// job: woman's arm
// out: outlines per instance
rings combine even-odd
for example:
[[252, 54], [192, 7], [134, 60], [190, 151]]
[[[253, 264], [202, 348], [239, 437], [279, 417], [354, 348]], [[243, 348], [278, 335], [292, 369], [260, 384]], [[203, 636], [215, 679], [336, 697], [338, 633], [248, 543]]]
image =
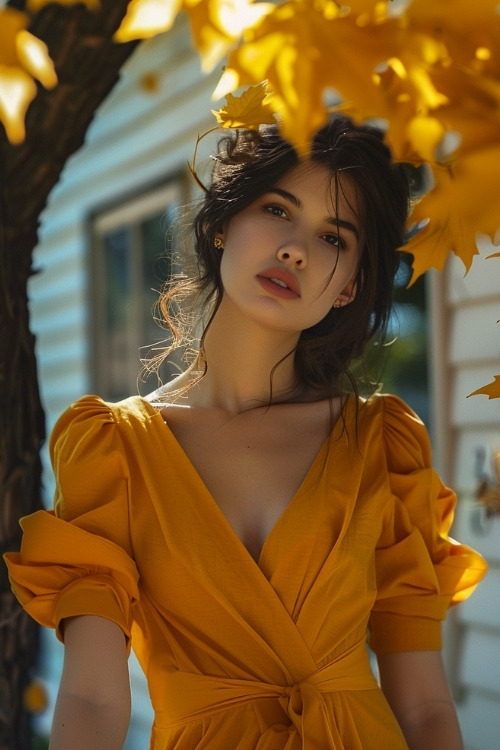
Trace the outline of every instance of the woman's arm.
[[62, 677], [55, 709], [49, 750], [121, 750], [126, 736], [130, 717], [130, 688], [125, 638], [123, 632], [115, 623], [97, 616], [81, 616], [67, 619], [64, 624], [65, 653]]
[[455, 709], [445, 674], [440, 651], [413, 651], [380, 655], [378, 659], [381, 687], [400, 725], [411, 750], [464, 750]]

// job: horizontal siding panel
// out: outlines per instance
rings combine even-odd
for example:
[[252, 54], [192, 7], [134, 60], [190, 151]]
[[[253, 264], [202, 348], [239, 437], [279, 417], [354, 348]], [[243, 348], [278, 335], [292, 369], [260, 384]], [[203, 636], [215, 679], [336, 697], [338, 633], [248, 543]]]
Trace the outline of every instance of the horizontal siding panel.
[[477, 588], [471, 597], [460, 605], [458, 611], [459, 620], [462, 624], [489, 628], [493, 631], [497, 631], [496, 637], [500, 639], [500, 567], [493, 567], [489, 571], [486, 577]]
[[81, 212], [86, 213], [88, 206], [96, 207], [102, 201], [128, 194], [141, 183], [148, 184], [186, 167], [186, 161], [192, 161], [197, 135], [210, 128], [214, 123], [204, 116], [209, 106], [208, 96], [205, 101], [189, 100], [188, 105], [175, 113], [169, 112], [168, 104], [162, 105], [163, 115], [158, 117], [144, 116], [139, 129], [125, 126], [115, 131], [113, 142], [102, 149], [90, 142], [81, 159], [75, 160], [72, 171], [64, 176], [64, 193], [58, 202], [57, 209], [61, 214], [61, 220], [70, 221], [70, 216], [64, 213], [77, 203]]
[[[42, 253], [48, 244], [52, 245], [68, 242], [62, 234], [77, 228], [76, 241], [88, 228], [81, 220], [109, 203], [113, 203], [155, 183], [164, 182], [171, 176], [187, 169], [187, 163], [192, 160], [197, 134], [210, 127], [212, 123], [207, 120], [194, 120], [188, 131], [184, 124], [177, 123], [176, 132], [170, 132], [168, 140], [162, 139], [156, 142], [152, 132], [147, 133], [147, 127], [140, 131], [147, 135], [147, 139], [138, 143], [137, 134], [130, 133], [131, 138], [122, 138], [120, 132], [116, 133], [117, 147], [112, 152], [104, 153], [89, 146], [85, 153], [86, 163], [76, 164], [73, 172], [64, 177], [69, 184], [51, 214], [46, 216], [47, 228], [41, 233]], [[57, 251], [58, 257], [64, 256], [67, 249], [62, 248]], [[75, 203], [79, 206], [79, 216], [73, 214]], [[194, 105], [192, 114], [199, 115], [198, 108]], [[93, 184], [89, 191], [89, 182], [92, 178]], [[160, 129], [169, 129], [163, 125]], [[152, 128], [158, 130], [158, 125]]]
[[[120, 82], [107, 103], [111, 114], [101, 119], [100, 113], [89, 131], [85, 148], [74, 156], [65, 172], [62, 181], [53, 192], [53, 200], [57, 198], [59, 210], [66, 205], [75, 206], [75, 190], [83, 189], [89, 198], [106, 183], [114, 177], [109, 171], [113, 165], [127, 165], [128, 161], [139, 156], [147, 159], [148, 152], [161, 146], [163, 153], [162, 168], [165, 172], [165, 161], [170, 155], [170, 168], [173, 160], [178, 163], [192, 157], [196, 136], [214, 125], [215, 121], [209, 114], [211, 106], [210, 91], [216, 84], [220, 74], [214, 74], [208, 78], [201, 78], [199, 72], [199, 62], [193, 58], [191, 75], [187, 78], [177, 71], [158, 92], [142, 97], [138, 95], [136, 82], [126, 94], [127, 83], [125, 79]], [[116, 113], [115, 99], [118, 94], [123, 95], [123, 111]], [[178, 154], [178, 141], [181, 137], [184, 143], [185, 154]], [[119, 186], [119, 192], [129, 189], [126, 181]], [[100, 157], [93, 162], [98, 152]], [[92, 190], [88, 189], [91, 180]]]
[[496, 400], [490, 400], [484, 395], [478, 395], [468, 398], [469, 394], [475, 390], [493, 381], [495, 375], [500, 374], [500, 360], [492, 360], [491, 364], [478, 366], [473, 365], [460, 367], [453, 376], [452, 381], [451, 421], [454, 426], [464, 428], [478, 426], [495, 425], [500, 429], [500, 417], [499, 413], [500, 401]]
[[86, 228], [81, 213], [81, 206], [71, 202], [66, 203], [63, 208], [58, 201], [46, 208], [46, 213], [42, 215], [42, 224], [40, 232], [40, 241], [35, 252], [35, 259], [36, 267], [43, 269], [48, 261], [53, 264], [73, 255], [81, 253], [82, 235]]
[[[89, 344], [86, 325], [80, 325], [80, 331], [75, 330], [75, 326], [71, 320], [66, 319], [57, 326], [47, 327], [37, 332], [37, 345], [40, 359], [47, 362], [61, 359], [61, 353], [67, 352], [67, 356], [87, 356], [89, 349]], [[85, 322], [81, 320], [81, 311], [75, 310], [78, 315], [79, 322]]]
[[454, 256], [450, 258], [447, 268], [447, 297], [450, 304], [454, 306], [470, 304], [477, 300], [481, 303], [487, 296], [500, 300], [499, 280], [500, 276], [500, 258], [487, 258], [487, 256], [499, 251], [496, 247], [483, 237], [480, 242], [480, 254], [476, 256], [468, 273], [464, 276], [464, 267], [461, 261]]
[[40, 374], [43, 379], [58, 380], [62, 377], [69, 377], [71, 373], [74, 373], [75, 367], [85, 367], [88, 359], [88, 346], [84, 339], [76, 340], [70, 343], [67, 347], [59, 347], [46, 356], [40, 356], [38, 365]]
[[[452, 534], [461, 541], [471, 546], [482, 554], [490, 565], [500, 566], [500, 516], [495, 516], [487, 519], [483, 508], [477, 503], [467, 502], [460, 497]], [[495, 599], [500, 605], [500, 599], [497, 592]], [[500, 615], [498, 623], [500, 629]]]
[[500, 715], [498, 699], [494, 696], [484, 695], [471, 692], [466, 697], [464, 701], [458, 704], [458, 712], [464, 740], [465, 750], [496, 750], [500, 744]]
[[137, 97], [137, 89], [143, 77], [153, 73], [157, 78], [156, 91], [148, 92], [139, 86], [146, 103], [155, 93], [171, 98], [182, 92], [202, 78], [200, 58], [191, 46], [188, 25], [178, 19], [175, 26], [175, 31], [158, 35], [140, 44], [122, 67], [120, 74], [120, 80], [109, 97], [105, 99], [99, 108], [97, 117], [91, 126], [92, 130], [98, 137], [109, 132], [110, 126], [114, 124], [119, 116], [123, 114], [123, 106], [128, 107], [130, 95]]
[[[496, 360], [500, 364], [500, 326], [497, 321], [500, 317], [500, 299], [484, 304], [477, 304], [472, 307], [467, 306], [456, 310], [452, 318], [450, 329], [450, 345], [449, 354], [450, 362], [455, 365], [465, 363]], [[500, 265], [497, 284], [500, 286]]]
[[82, 396], [89, 392], [89, 380], [88, 373], [81, 369], [76, 372], [76, 367], [71, 375], [62, 374], [58, 377], [53, 377], [50, 384], [42, 389], [42, 395], [43, 403], [47, 411], [51, 416], [50, 424], [54, 424], [58, 416], [72, 403]]
[[[469, 428], [462, 428], [458, 433], [456, 442], [455, 459], [456, 465], [454, 473], [454, 481], [455, 489], [465, 494], [472, 494], [476, 492], [481, 477], [485, 475], [491, 479], [493, 475], [491, 461], [494, 452], [500, 445], [500, 424], [493, 423], [490, 428], [482, 428], [478, 429], [474, 426]], [[495, 409], [495, 402], [489, 401], [489, 407]], [[478, 460], [478, 454], [483, 454], [484, 460]]]
[[64, 293], [56, 294], [42, 301], [32, 302], [33, 330], [37, 333], [42, 333], [60, 328], [66, 329], [69, 325], [79, 327], [85, 323], [88, 317], [88, 312], [84, 307], [87, 303], [87, 297], [80, 279], [80, 286], [72, 279], [74, 288], [65, 290]]
[[79, 374], [85, 369], [87, 362], [87, 357], [61, 357], [59, 361], [53, 361], [49, 363], [41, 363], [39, 367], [40, 377], [45, 381], [51, 383], [51, 387], [59, 390], [65, 382], [74, 378], [78, 378]]
[[[156, 89], [150, 93], [143, 90], [141, 82], [141, 72], [129, 76], [124, 73], [119, 84], [118, 95], [110, 105], [108, 113], [99, 117], [91, 127], [88, 134], [89, 140], [99, 146], [109, 146], [113, 141], [113, 134], [125, 124], [137, 132], [138, 128], [142, 129], [143, 119], [157, 117], [161, 124], [166, 113], [158, 109], [168, 103], [169, 113], [184, 108], [192, 94], [192, 90], [200, 80], [200, 67], [199, 60], [188, 52], [184, 52], [172, 65], [161, 60], [155, 65], [150, 66], [146, 73], [155, 77]], [[210, 85], [203, 85], [203, 91], [206, 98], [210, 97]], [[212, 75], [209, 79], [215, 88], [219, 75]], [[175, 69], [175, 75], [171, 74]]]
[[78, 304], [81, 304], [82, 284], [82, 275], [86, 270], [85, 260], [82, 256], [80, 240], [80, 253], [72, 252], [62, 257], [56, 263], [54, 257], [48, 257], [46, 266], [36, 276], [32, 277], [29, 286], [29, 295], [32, 300], [31, 304], [32, 310], [36, 310], [38, 314], [44, 314], [44, 305], [50, 305], [54, 301], [78, 290]]
[[487, 691], [491, 694], [497, 694], [500, 701], [500, 650], [498, 646], [498, 635], [474, 629], [468, 629], [466, 633], [461, 668], [461, 683], [467, 688], [475, 688], [476, 690]]

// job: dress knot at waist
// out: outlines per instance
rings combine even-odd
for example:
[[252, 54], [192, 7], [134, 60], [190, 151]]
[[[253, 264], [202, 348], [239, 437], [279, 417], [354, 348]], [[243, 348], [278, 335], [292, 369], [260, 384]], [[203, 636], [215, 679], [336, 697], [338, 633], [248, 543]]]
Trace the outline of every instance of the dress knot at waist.
[[[286, 748], [302, 748], [302, 738], [307, 737], [309, 748], [321, 748], [340, 747], [329, 743], [332, 733], [338, 736], [337, 730], [331, 726], [332, 717], [326, 716], [322, 694], [340, 691], [371, 690], [379, 688], [370, 668], [364, 640], [359, 642], [328, 664], [293, 684], [278, 685], [258, 680], [205, 675], [178, 671], [169, 675], [162, 696], [162, 706], [157, 706], [155, 725], [168, 728], [259, 700], [274, 698], [289, 719], [289, 725], [269, 727], [275, 742], [277, 729], [287, 734]], [[258, 746], [259, 750], [266, 749], [265, 732]]]

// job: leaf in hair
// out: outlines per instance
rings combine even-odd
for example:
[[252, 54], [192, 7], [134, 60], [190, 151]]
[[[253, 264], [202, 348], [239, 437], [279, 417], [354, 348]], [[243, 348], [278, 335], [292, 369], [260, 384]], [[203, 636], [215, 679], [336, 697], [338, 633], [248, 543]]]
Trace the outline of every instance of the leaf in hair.
[[267, 79], [257, 84], [249, 87], [239, 96], [235, 96], [229, 93], [226, 98], [227, 104], [218, 110], [211, 110], [222, 128], [240, 128], [257, 129], [262, 124], [271, 124], [276, 122], [273, 111], [270, 105], [271, 94], [266, 91]]

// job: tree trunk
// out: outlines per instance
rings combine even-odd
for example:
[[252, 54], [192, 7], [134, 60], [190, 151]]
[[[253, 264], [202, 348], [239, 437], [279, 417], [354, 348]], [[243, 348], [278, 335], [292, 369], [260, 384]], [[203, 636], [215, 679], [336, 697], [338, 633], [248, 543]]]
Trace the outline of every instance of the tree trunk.
[[[45, 437], [44, 417], [38, 389], [34, 336], [30, 333], [27, 291], [27, 283], [32, 270], [32, 254], [36, 244], [40, 213], [69, 156], [80, 147], [96, 109], [116, 83], [121, 66], [134, 49], [135, 44], [118, 45], [112, 42], [112, 36], [125, 14], [128, 0], [102, 0], [100, 11], [92, 13], [82, 6], [49, 5], [34, 17], [29, 30], [47, 43], [59, 77], [59, 85], [50, 93], [41, 88], [28, 113], [26, 142], [19, 146], [9, 145], [0, 126], [0, 489], [0, 551], [17, 550], [20, 543], [19, 517], [41, 508], [41, 467], [39, 453]], [[10, 591], [4, 564], [0, 568], [0, 750], [29, 750], [31, 746], [30, 715], [22, 700], [37, 658], [37, 627], [22, 611]], [[18, 0], [9, 4], [22, 9], [23, 4]]]

